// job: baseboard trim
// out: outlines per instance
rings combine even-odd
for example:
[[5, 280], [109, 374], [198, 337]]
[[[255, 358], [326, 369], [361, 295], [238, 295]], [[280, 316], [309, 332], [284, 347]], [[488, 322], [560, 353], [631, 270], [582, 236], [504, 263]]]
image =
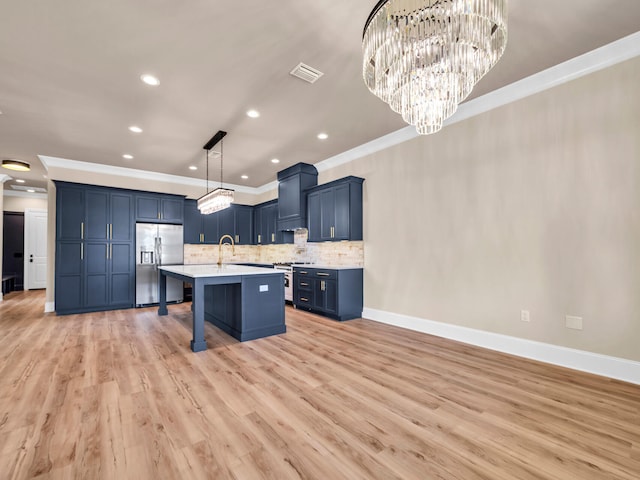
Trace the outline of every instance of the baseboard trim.
[[55, 312], [55, 302], [45, 302], [44, 312], [46, 313], [50, 313]]
[[433, 335], [481, 347], [576, 370], [603, 376], [640, 385], [640, 362], [534, 341], [435, 321], [369, 308], [364, 308], [362, 317], [378, 322]]

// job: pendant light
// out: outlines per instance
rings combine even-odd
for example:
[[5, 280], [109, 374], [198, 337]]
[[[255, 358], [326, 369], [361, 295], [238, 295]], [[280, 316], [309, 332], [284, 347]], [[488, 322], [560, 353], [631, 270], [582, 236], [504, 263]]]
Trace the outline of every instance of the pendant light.
[[[234, 190], [228, 189], [223, 187], [223, 139], [227, 132], [222, 131], [218, 131], [203, 148], [207, 151], [206, 156], [206, 169], [207, 193], [197, 200], [197, 206], [201, 214], [211, 214], [228, 208], [234, 200]], [[220, 152], [220, 187], [212, 191], [209, 191], [209, 151], [219, 142], [221, 143]]]
[[507, 0], [382, 0], [377, 3], [366, 22], [363, 34], [363, 78], [369, 90], [385, 102], [408, 123], [416, 126], [418, 134], [431, 134], [441, 129], [445, 119], [454, 114], [458, 106], [470, 93], [475, 84], [498, 62], [505, 50], [507, 39]]

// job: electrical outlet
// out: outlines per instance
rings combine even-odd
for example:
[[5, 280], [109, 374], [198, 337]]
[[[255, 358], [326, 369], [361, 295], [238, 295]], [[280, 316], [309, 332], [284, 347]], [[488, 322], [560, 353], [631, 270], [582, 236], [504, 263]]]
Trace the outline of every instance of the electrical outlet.
[[527, 310], [521, 310], [521, 321], [526, 322], [530, 322], [530, 312]]
[[565, 316], [566, 326], [568, 328], [578, 330], [583, 330], [583, 321], [582, 317], [572, 316], [567, 315]]

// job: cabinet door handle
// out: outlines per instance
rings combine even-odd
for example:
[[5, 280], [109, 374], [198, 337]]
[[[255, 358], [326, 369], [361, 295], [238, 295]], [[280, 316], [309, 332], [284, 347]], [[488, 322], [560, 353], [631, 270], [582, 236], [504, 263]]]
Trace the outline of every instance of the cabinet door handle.
[[85, 259], [84, 258], [84, 245], [85, 244], [81, 243], [81, 260]]
[[261, 236], [259, 233], [258, 238], [258, 243], [261, 243]]
[[109, 239], [109, 224], [106, 224], [106, 238]]
[[110, 224], [110, 235], [109, 233], [110, 239], [113, 239], [113, 231], [112, 233], [113, 227], [112, 229], [113, 225], [114, 224]]
[[302, 297], [299, 299], [303, 302], [307, 302], [310, 300], [306, 299], [308, 298]]
[[303, 286], [307, 286], [310, 284], [303, 282], [301, 282], [300, 285]]
[[309, 273], [306, 271], [300, 271], [299, 274], [303, 275], [307, 275]]
[[275, 233], [272, 233], [271, 236], [271, 241], [274, 242], [275, 242]]
[[161, 214], [162, 213], [158, 212], [157, 217], [159, 219], [161, 219]]
[[320, 276], [330, 276], [330, 274], [328, 273], [318, 272], [317, 275]]
[[110, 245], [110, 249], [109, 247], [110, 254], [109, 252], [109, 257], [112, 261], [113, 257], [113, 251], [112, 253], [113, 247], [112, 249], [113, 245], [111, 243]]
[[84, 222], [81, 222], [81, 239], [84, 240]]
[[235, 235], [235, 240], [236, 244], [239, 243], [239, 235]]

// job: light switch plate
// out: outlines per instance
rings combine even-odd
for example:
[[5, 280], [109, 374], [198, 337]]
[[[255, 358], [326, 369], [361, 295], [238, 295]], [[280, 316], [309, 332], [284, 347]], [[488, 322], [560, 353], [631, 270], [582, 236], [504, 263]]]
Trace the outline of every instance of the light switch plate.
[[582, 330], [583, 328], [583, 321], [582, 317], [572, 316], [567, 315], [565, 318], [566, 322], [566, 327], [572, 329], [578, 330]]
[[527, 310], [521, 310], [521, 321], [526, 322], [530, 322], [530, 312]]

